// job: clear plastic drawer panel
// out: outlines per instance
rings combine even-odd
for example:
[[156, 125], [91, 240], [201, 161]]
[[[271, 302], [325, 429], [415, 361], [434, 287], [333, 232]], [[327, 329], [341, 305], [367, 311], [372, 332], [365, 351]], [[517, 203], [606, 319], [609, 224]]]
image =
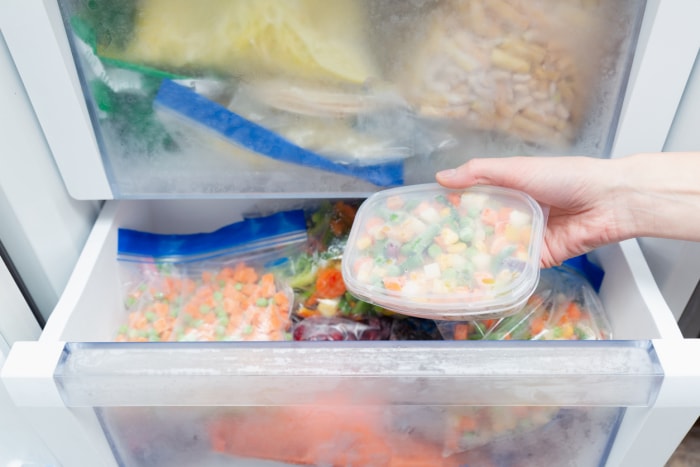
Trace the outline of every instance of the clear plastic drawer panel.
[[609, 153], [646, 1], [642, 0], [432, 0], [420, 2], [383, 1], [175, 0], [106, 1], [60, 0], [61, 9], [107, 175], [117, 198], [177, 196], [232, 196], [246, 193], [313, 196], [371, 192], [385, 187], [433, 180], [434, 171], [460, 163], [473, 155], [584, 154], [605, 156]]
[[625, 408], [653, 406], [663, 375], [652, 346], [648, 341], [598, 341], [424, 342], [186, 343], [68, 343], [54, 377], [68, 407], [95, 407], [118, 461], [125, 465], [231, 465], [378, 465], [600, 465], [606, 456]]

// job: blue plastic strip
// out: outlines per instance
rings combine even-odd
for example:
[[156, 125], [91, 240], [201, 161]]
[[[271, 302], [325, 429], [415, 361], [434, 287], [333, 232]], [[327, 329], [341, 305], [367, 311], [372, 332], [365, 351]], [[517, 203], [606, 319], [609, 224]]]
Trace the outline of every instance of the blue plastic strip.
[[373, 165], [354, 165], [338, 163], [296, 145], [263, 127], [198, 94], [186, 87], [166, 79], [162, 82], [154, 104], [168, 108], [218, 133], [230, 141], [262, 155], [285, 162], [297, 164], [362, 179], [382, 187], [403, 185], [403, 160]]
[[587, 255], [581, 255], [564, 261], [563, 265], [567, 266], [572, 269], [573, 269], [586, 278], [596, 292], [597, 294], [599, 292], [604, 276], [604, 270], [599, 266], [589, 260]]
[[303, 210], [294, 210], [276, 213], [270, 216], [248, 219], [225, 226], [213, 232], [189, 234], [158, 234], [122, 228], [118, 229], [118, 255], [123, 256], [158, 258], [197, 258], [249, 244], [259, 243], [287, 235], [300, 234], [302, 242], [306, 237], [306, 220]]

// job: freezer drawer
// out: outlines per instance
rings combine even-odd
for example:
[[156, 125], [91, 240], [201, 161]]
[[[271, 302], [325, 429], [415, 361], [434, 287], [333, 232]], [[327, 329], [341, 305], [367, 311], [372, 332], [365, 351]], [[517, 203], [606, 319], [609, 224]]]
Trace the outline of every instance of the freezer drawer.
[[[611, 153], [643, 18], [653, 19], [657, 5], [645, 0], [603, 1], [518, 1], [450, 0], [418, 2], [341, 0], [330, 9], [324, 2], [230, 1], [103, 1], [55, 0], [12, 7], [17, 24], [35, 24], [31, 32], [3, 25], [28, 88], [69, 191], [79, 199], [239, 196], [244, 193], [259, 196], [303, 196], [365, 195], [382, 187], [429, 181], [435, 171], [477, 156], [579, 154], [606, 157]], [[62, 92], [46, 95], [46, 79]]]
[[[208, 231], [240, 219], [243, 214], [305, 205], [310, 200], [263, 200], [256, 202], [235, 200], [183, 200], [107, 201], [70, 280], [39, 341], [16, 344], [1, 375], [16, 403], [34, 413], [34, 423], [56, 451], [71, 460], [70, 443], [81, 445], [80, 458], [110, 465], [173, 465], [196, 461], [201, 465], [251, 465], [251, 461], [335, 465], [405, 465], [409, 457], [429, 465], [491, 462], [512, 465], [635, 465], [641, 455], [662, 465], [700, 412], [696, 386], [700, 371], [687, 365], [700, 350], [696, 342], [683, 340], [671, 313], [661, 297], [635, 240], [605, 247], [594, 255], [606, 271], [600, 295], [608, 312], [615, 341], [541, 342], [459, 342], [399, 341], [341, 343], [302, 342], [250, 343], [110, 343], [124, 318], [116, 257], [117, 227], [173, 233]], [[656, 440], [653, 454], [644, 451], [649, 437]], [[65, 440], [63, 426], [71, 426], [71, 441]], [[468, 428], [478, 420], [480, 429], [473, 432]], [[667, 425], [660, 428], [652, 420], [664, 420]]]

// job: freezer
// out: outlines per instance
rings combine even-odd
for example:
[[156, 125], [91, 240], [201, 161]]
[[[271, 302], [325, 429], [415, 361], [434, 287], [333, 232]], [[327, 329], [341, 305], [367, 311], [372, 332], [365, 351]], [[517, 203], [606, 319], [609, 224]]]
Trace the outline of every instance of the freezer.
[[118, 253], [120, 229], [182, 235], [208, 232], [271, 213], [316, 209], [330, 201], [357, 202], [385, 188], [433, 181], [435, 172], [475, 156], [582, 154], [605, 157], [662, 149], [700, 43], [692, 21], [698, 5], [650, 1], [528, 1], [323, 2], [221, 1], [194, 2], [149, 0], [120, 2], [44, 1], [2, 3], [0, 25], [69, 193], [77, 199], [106, 200], [66, 287], [38, 340], [15, 343], [0, 373], [10, 395], [62, 465], [608, 465], [662, 465], [700, 414], [699, 343], [683, 338], [635, 239], [595, 250], [589, 258], [605, 272], [597, 294], [606, 312], [611, 339], [558, 341], [393, 339], [323, 342], [282, 338], [278, 343], [226, 339], [214, 342], [116, 342], [120, 340], [155, 340], [154, 334], [131, 334]]

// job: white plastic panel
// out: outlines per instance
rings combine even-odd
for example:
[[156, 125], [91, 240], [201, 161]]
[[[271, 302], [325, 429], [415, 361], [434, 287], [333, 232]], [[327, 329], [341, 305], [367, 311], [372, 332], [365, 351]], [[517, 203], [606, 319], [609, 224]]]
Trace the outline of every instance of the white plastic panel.
[[[71, 198], [57, 171], [53, 157], [2, 36], [0, 36], [0, 112], [0, 219], [0, 239], [28, 289], [42, 316], [46, 319], [57, 302], [99, 211], [99, 203], [92, 201], [77, 201]], [[6, 17], [3, 9], [7, 2], [0, 4], [0, 21]]]
[[700, 3], [691, 0], [681, 1], [673, 1], [649, 0], [636, 55], [637, 59], [634, 64], [611, 154], [616, 157], [642, 152], [657, 152], [663, 150], [677, 110], [700, 46], [700, 31], [697, 27], [696, 19], [700, 14]]
[[76, 199], [87, 200], [112, 199], [112, 193], [104, 169], [84, 100], [81, 95], [78, 79], [56, 2], [51, 0], [11, 0], [0, 3], [0, 28], [37, 116], [69, 193]]

